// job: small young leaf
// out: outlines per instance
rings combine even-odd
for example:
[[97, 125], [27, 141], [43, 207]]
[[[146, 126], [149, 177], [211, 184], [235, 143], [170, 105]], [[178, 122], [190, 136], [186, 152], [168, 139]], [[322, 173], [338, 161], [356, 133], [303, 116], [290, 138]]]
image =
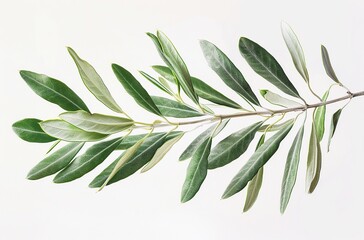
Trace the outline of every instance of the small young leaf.
[[57, 139], [46, 134], [42, 129], [39, 124], [42, 120], [31, 118], [27, 118], [22, 120], [15, 122], [12, 126], [13, 131], [16, 133], [18, 137], [26, 141], [31, 142], [44, 143], [51, 142], [57, 140]]
[[142, 86], [135, 78], [132, 74], [122, 67], [116, 64], [112, 64], [112, 68], [116, 76], [121, 83], [125, 89], [134, 99], [140, 106], [153, 113], [157, 115], [162, 116], [161, 112], [159, 110], [153, 101], [148, 93]]
[[230, 197], [235, 194], [244, 189], [248, 182], [256, 175], [259, 170], [274, 154], [278, 149], [281, 142], [284, 139], [291, 129], [294, 123], [294, 120], [290, 120], [292, 121], [287, 122], [284, 128], [279, 131], [259, 147], [243, 167], [232, 180], [222, 196], [223, 199]]
[[300, 96], [298, 92], [286, 75], [282, 68], [273, 56], [263, 48], [261, 46], [247, 38], [241, 37], [239, 42], [239, 46], [240, 52], [245, 59], [255, 72], [267, 80], [285, 93], [295, 97], [300, 98]]
[[[325, 121], [326, 109], [326, 105], [324, 105], [319, 107], [318, 107], [315, 113], [314, 119], [315, 123], [315, 128], [317, 132], [316, 135], [319, 142], [323, 139], [323, 137], [325, 130]], [[324, 101], [325, 103], [327, 99], [329, 94], [329, 90], [328, 92], [327, 90], [322, 98], [323, 103]]]
[[212, 140], [212, 135], [206, 138], [196, 150], [193, 154], [192, 158], [188, 166], [187, 173], [185, 181], [183, 185], [181, 197], [181, 202], [184, 203], [192, 199], [199, 190], [201, 186], [207, 175], [208, 157], [210, 152]]
[[48, 156], [31, 169], [27, 176], [28, 179], [32, 180], [36, 180], [56, 173], [66, 167], [76, 155], [80, 150], [84, 144], [83, 142], [76, 142], [74, 143], [69, 143], [55, 152]]
[[241, 96], [248, 101], [254, 104], [259, 106], [260, 104], [257, 98], [241, 73], [238, 69], [226, 55], [218, 48], [213, 44], [203, 39], [200, 43], [202, 50], [210, 68], [218, 74], [219, 76], [225, 83], [227, 85]]
[[196, 117], [203, 116], [203, 114], [193, 109], [188, 106], [173, 100], [168, 99], [163, 97], [155, 96], [151, 96], [152, 99], [162, 114], [164, 116], [168, 117], [183, 118]]
[[118, 117], [99, 114], [95, 113], [93, 114], [83, 111], [75, 111], [73, 112], [66, 112], [59, 115], [60, 118], [65, 121], [85, 131], [90, 132], [94, 132], [104, 134], [111, 134], [119, 132], [129, 128], [133, 126], [134, 122], [128, 118], [124, 118]]
[[296, 181], [298, 167], [300, 159], [300, 155], [304, 133], [304, 123], [301, 128], [299, 130], [296, 136], [288, 153], [287, 159], [286, 161], [284, 173], [282, 181], [281, 189], [280, 208], [280, 212], [283, 214], [287, 206], [294, 186]]
[[300, 107], [302, 107], [302, 104], [299, 103], [289, 99], [283, 97], [279, 95], [268, 90], [260, 90], [260, 94], [269, 102], [274, 105], [275, 105], [287, 108]]
[[162, 77], [170, 82], [175, 84], [178, 83], [173, 73], [169, 67], [165, 66], [155, 65], [156, 66], [152, 66], [152, 69], [158, 73]]
[[331, 79], [337, 83], [340, 83], [339, 79], [338, 79], [332, 66], [331, 63], [329, 56], [329, 54], [325, 46], [321, 45], [321, 51], [322, 59], [325, 70], [327, 74]]
[[305, 58], [303, 50], [299, 41], [296, 35], [292, 29], [287, 23], [283, 22], [282, 21], [281, 28], [282, 35], [289, 51], [295, 66], [297, 70], [306, 82], [309, 82], [309, 75], [306, 66]]
[[329, 136], [328, 143], [327, 151], [329, 152], [330, 148], [330, 145], [332, 137], [333, 137], [336, 130], [337, 125], [342, 111], [344, 109], [340, 109], [338, 110], [333, 114], [330, 127], [330, 132]]
[[213, 169], [218, 168], [224, 166], [229, 163], [241, 156], [247, 149], [251, 142], [254, 138], [255, 134], [263, 122], [257, 122], [230, 135], [218, 143], [212, 150], [208, 159], [208, 168]]
[[124, 139], [120, 138], [116, 138], [114, 139], [98, 143], [94, 145], [87, 149], [85, 153], [77, 157], [64, 169], [56, 175], [53, 181], [56, 183], [63, 183], [72, 181], [81, 177], [92, 170], [104, 161], [115, 149], [120, 143]]
[[113, 98], [111, 94], [101, 78], [94, 68], [86, 61], [80, 58], [77, 54], [72, 48], [68, 47], [67, 49], [70, 55], [74, 61], [77, 67], [82, 80], [85, 85], [90, 92], [101, 102], [110, 109], [114, 111], [119, 113], [123, 113], [123, 111]]
[[159, 162], [163, 159], [163, 158], [174, 145], [183, 137], [184, 133], [183, 131], [182, 133], [181, 133], [173, 138], [170, 139], [165, 142], [156, 152], [151, 160], [142, 168], [141, 172], [143, 173], [149, 170], [153, 167]]
[[71, 142], [82, 142], [97, 141], [102, 139], [108, 136], [108, 135], [92, 132], [88, 132], [76, 127], [73, 125], [66, 122], [62, 120], [47, 120], [39, 123], [43, 131], [49, 135], [58, 139]]
[[291, 121], [291, 119], [288, 120], [278, 124], [274, 124], [272, 127], [270, 124], [265, 124], [261, 126], [258, 130], [258, 132], [274, 132], [279, 130], [283, 128], [288, 121]]
[[139, 71], [142, 76], [144, 77], [154, 85], [163, 91], [170, 95], [173, 95], [173, 93], [167, 88], [157, 80], [146, 73], [142, 71]]
[[56, 104], [65, 110], [70, 111], [80, 110], [84, 110], [89, 112], [89, 110], [85, 104], [79, 96], [71, 89], [67, 85], [60, 81], [52, 78], [45, 75], [23, 70], [19, 72], [21, 76], [35, 93], [44, 99], [52, 103]]
[[320, 145], [317, 133], [315, 122], [313, 122], [312, 125], [311, 133], [310, 137], [308, 155], [307, 161], [306, 182], [306, 189], [308, 193], [312, 193], [316, 187], [318, 183], [320, 175], [322, 158]]

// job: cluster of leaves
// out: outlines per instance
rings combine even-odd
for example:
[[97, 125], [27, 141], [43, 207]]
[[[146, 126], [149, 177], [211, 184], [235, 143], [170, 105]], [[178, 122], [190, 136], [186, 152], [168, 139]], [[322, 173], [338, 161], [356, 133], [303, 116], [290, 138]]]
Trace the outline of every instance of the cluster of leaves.
[[[54, 142], [46, 157], [29, 172], [28, 179], [34, 180], [55, 174], [53, 181], [57, 183], [69, 182], [79, 178], [91, 171], [104, 161], [113, 152], [122, 150], [119, 156], [90, 183], [90, 187], [99, 189], [128, 177], [137, 171], [145, 172], [153, 168], [186, 133], [177, 129], [180, 123], [173, 122], [168, 118], [199, 118], [186, 123], [208, 123], [212, 125], [194, 139], [180, 156], [179, 161], [190, 160], [182, 190], [181, 201], [186, 202], [192, 199], [199, 190], [209, 170], [222, 167], [239, 158], [246, 151], [256, 135], [260, 133], [260, 138], [253, 154], [233, 178], [223, 194], [223, 198], [227, 198], [239, 192], [248, 186], [244, 211], [248, 210], [256, 200], [263, 181], [263, 167], [276, 152], [282, 142], [291, 130], [300, 114], [279, 124], [287, 112], [299, 109], [307, 115], [307, 104], [287, 76], [279, 63], [268, 51], [250, 39], [243, 37], [239, 40], [239, 52], [255, 72], [289, 96], [283, 97], [269, 90], [260, 90], [261, 96], [271, 104], [279, 106], [286, 110], [278, 112], [264, 108], [243, 75], [230, 59], [214, 44], [205, 40], [200, 41], [201, 48], [209, 66], [223, 81], [229, 87], [237, 93], [252, 110], [248, 110], [210, 86], [205, 82], [191, 75], [185, 63], [171, 41], [160, 30], [156, 34], [148, 33], [165, 65], [151, 66], [158, 75], [158, 79], [140, 70], [140, 74], [170, 97], [150, 96], [140, 82], [126, 69], [116, 64], [112, 64], [112, 70], [128, 94], [144, 109], [158, 116], [159, 120], [152, 123], [144, 123], [133, 120], [116, 102], [96, 70], [86, 61], [79, 57], [73, 49], [68, 48], [69, 53], [74, 61], [84, 84], [95, 97], [119, 116], [112, 116], [91, 112], [81, 98], [64, 83], [48, 76], [28, 71], [20, 71], [20, 75], [34, 92], [44, 99], [66, 110], [55, 119], [43, 120], [28, 117], [13, 124], [13, 129], [18, 136], [25, 141], [42, 143]], [[312, 90], [303, 52], [297, 37], [289, 26], [283, 22], [282, 34], [296, 68], [312, 92], [323, 104], [314, 109], [307, 161], [306, 185], [309, 193], [313, 192], [319, 180], [322, 160], [321, 145], [325, 129], [326, 102], [331, 86], [321, 99]], [[305, 117], [288, 152], [281, 189], [281, 213], [285, 211], [295, 183], [304, 133]], [[262, 108], [270, 113], [262, 116], [263, 120], [241, 129], [229, 135], [212, 147], [213, 138], [223, 130], [233, 115], [219, 115], [214, 113], [214, 106], [222, 106], [237, 110], [236, 116], [259, 113], [255, 108]], [[322, 46], [323, 64], [328, 75], [337, 85], [344, 87], [335, 75], [326, 48]], [[333, 115], [329, 139], [329, 143], [335, 131], [342, 108]], [[135, 135], [131, 134], [135, 128], [145, 129], [148, 133]], [[78, 154], [87, 142], [96, 142], [82, 153]], [[169, 131], [159, 132], [155, 129], [162, 126], [169, 127]], [[57, 150], [53, 150], [60, 141], [66, 143]], [[101, 141], [113, 135], [114, 138]]]

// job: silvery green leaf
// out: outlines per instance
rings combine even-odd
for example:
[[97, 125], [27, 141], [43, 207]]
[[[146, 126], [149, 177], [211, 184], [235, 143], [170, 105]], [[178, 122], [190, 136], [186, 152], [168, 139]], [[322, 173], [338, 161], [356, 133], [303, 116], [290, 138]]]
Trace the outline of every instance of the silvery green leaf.
[[274, 132], [279, 130], [283, 128], [288, 121], [291, 121], [291, 119], [288, 120], [281, 123], [274, 124], [272, 127], [271, 124], [265, 124], [260, 127], [258, 131], [259, 132]]
[[144, 77], [154, 85], [163, 91], [170, 95], [174, 95], [173, 94], [170, 90], [170, 89], [167, 88], [157, 80], [151, 76], [146, 73], [142, 71], [139, 71], [142, 76]]
[[57, 140], [56, 138], [50, 136], [43, 131], [39, 124], [42, 120], [31, 118], [27, 118], [22, 120], [15, 122], [12, 126], [13, 131], [16, 133], [18, 137], [26, 141], [31, 142], [45, 143], [50, 142]]
[[331, 64], [331, 63], [330, 59], [329, 54], [325, 46], [321, 45], [321, 52], [323, 64], [326, 72], [329, 77], [334, 81], [338, 83], [340, 83]]
[[330, 127], [330, 132], [328, 140], [328, 144], [327, 151], [329, 151], [330, 147], [331, 140], [334, 135], [341, 113], [343, 109], [340, 109], [338, 110], [333, 114]]
[[179, 102], [162, 97], [156, 96], [151, 96], [152, 99], [162, 114], [162, 115], [167, 117], [184, 118], [196, 117], [203, 116], [203, 114], [188, 106]]
[[274, 105], [275, 105], [287, 108], [302, 107], [303, 105], [299, 103], [289, 99], [283, 97], [271, 91], [267, 90], [260, 90], [260, 94], [269, 102]]
[[315, 124], [313, 121], [312, 126], [310, 138], [307, 162], [306, 181], [306, 189], [308, 193], [312, 193], [316, 187], [318, 183], [320, 175], [322, 158], [321, 149], [319, 141]]
[[177, 81], [173, 73], [170, 68], [166, 66], [156, 65], [151, 67], [153, 68], [152, 69], [158, 73], [161, 76], [165, 79], [172, 83], [176, 84], [177, 82]]
[[[315, 113], [314, 119], [315, 123], [315, 128], [317, 132], [316, 134], [319, 142], [321, 142], [322, 139], [325, 131], [325, 121], [326, 109], [326, 105], [324, 105], [319, 107], [318, 107]], [[329, 94], [329, 89], [328, 92], [327, 90], [322, 98], [323, 103], [324, 101], [325, 103], [327, 99]]]

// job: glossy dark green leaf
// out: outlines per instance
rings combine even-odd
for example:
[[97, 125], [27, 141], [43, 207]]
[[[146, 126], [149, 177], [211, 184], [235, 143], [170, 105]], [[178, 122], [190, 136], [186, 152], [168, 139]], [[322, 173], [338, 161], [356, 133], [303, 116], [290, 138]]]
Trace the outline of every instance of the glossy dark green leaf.
[[212, 136], [210, 135], [198, 146], [196, 150], [193, 154], [192, 158], [188, 166], [185, 181], [183, 185], [181, 196], [181, 202], [184, 203], [192, 199], [196, 194], [199, 190], [201, 186], [207, 175], [208, 157], [210, 152], [212, 140]]
[[330, 131], [328, 141], [328, 145], [327, 149], [328, 153], [330, 149], [331, 140], [334, 135], [341, 113], [343, 109], [340, 109], [338, 110], [333, 114], [330, 127]]
[[286, 75], [282, 68], [273, 56], [262, 47], [256, 43], [247, 38], [242, 37], [239, 42], [239, 46], [240, 52], [245, 59], [255, 72], [267, 80], [285, 93], [295, 97], [300, 98], [300, 96], [298, 92]]
[[94, 68], [86, 61], [80, 58], [77, 54], [72, 48], [68, 47], [68, 51], [75, 63], [77, 67], [82, 80], [85, 85], [90, 92], [101, 102], [106, 106], [112, 110], [119, 113], [123, 113], [123, 111], [113, 98], [111, 94], [101, 78]]
[[115, 149], [120, 143], [124, 139], [120, 138], [116, 138], [111, 140], [106, 141], [95, 144], [87, 149], [85, 153], [82, 154], [77, 157], [64, 169], [56, 175], [53, 181], [56, 183], [63, 183], [72, 181], [81, 177], [86, 174], [92, 170], [104, 161]]
[[58, 80], [52, 78], [45, 75], [23, 70], [20, 73], [21, 77], [25, 80], [29, 87], [38, 95], [44, 99], [52, 103], [56, 104], [67, 111], [84, 110], [89, 112], [89, 110], [85, 104], [79, 96], [65, 84]]
[[218, 74], [219, 76], [225, 83], [228, 86], [236, 92], [245, 99], [250, 102], [256, 105], [260, 105], [258, 100], [249, 85], [246, 81], [244, 77], [238, 69], [226, 55], [218, 48], [213, 44], [205, 40], [201, 40], [200, 45], [210, 68]]
[[339, 79], [338, 79], [332, 66], [331, 63], [330, 59], [329, 54], [325, 46], [321, 45], [321, 52], [323, 64], [326, 72], [329, 77], [334, 81], [338, 83], [340, 83]]
[[230, 197], [235, 194], [244, 189], [248, 182], [253, 179], [253, 178], [258, 172], [260, 168], [264, 166], [264, 165], [275, 153], [278, 149], [281, 142], [287, 135], [291, 129], [294, 123], [294, 120], [290, 120], [285, 126], [285, 127], [280, 130], [259, 147], [247, 162], [240, 170], [237, 174], [232, 180], [222, 196], [223, 199]]
[[[246, 199], [243, 211], [244, 212], [248, 211], [254, 204], [257, 199], [259, 193], [262, 185], [263, 177], [264, 170], [262, 169], [265, 167], [261, 167], [258, 172], [249, 183], [248, 186]], [[257, 145], [256, 150], [264, 143], [265, 139], [265, 134], [263, 134], [260, 138]]]
[[18, 137], [26, 141], [31, 142], [44, 143], [51, 142], [57, 140], [56, 138], [50, 136], [43, 131], [39, 124], [42, 120], [31, 118], [27, 118], [22, 120], [15, 122], [12, 126], [13, 131], [17, 134]]
[[321, 168], [322, 156], [320, 144], [317, 134], [315, 123], [313, 121], [312, 126], [310, 138], [307, 162], [306, 181], [306, 189], [308, 193], [312, 193], [316, 187], [318, 183], [320, 176]]
[[151, 96], [151, 98], [162, 114], [164, 116], [168, 117], [183, 118], [196, 117], [203, 116], [203, 114], [193, 109], [186, 105], [173, 100], [168, 99], [163, 97], [155, 96]]
[[144, 77], [154, 85], [160, 89], [161, 90], [165, 92], [170, 95], [173, 95], [173, 93], [167, 88], [157, 80], [148, 74], [142, 71], [139, 71], [142, 76]]
[[[158, 148], [162, 146], [166, 140], [166, 133], [159, 133], [155, 135], [148, 137], [139, 148], [134, 155], [116, 174], [108, 183], [108, 185], [116, 182], [128, 177], [137, 171], [150, 161], [154, 155]], [[100, 187], [106, 180], [116, 165], [120, 157], [119, 157], [104, 170], [90, 183], [89, 187], [94, 188]]]
[[[193, 154], [196, 150], [212, 133], [216, 127], [216, 124], [214, 124], [214, 125], [210, 127], [203, 132], [194, 139], [187, 147], [181, 155], [180, 154], [179, 161], [181, 161], [186, 160], [192, 157]], [[229, 121], [227, 120], [225, 120], [221, 122], [221, 123], [217, 128], [214, 133], [213, 137], [220, 133], [222, 131]]]
[[[326, 105], [324, 105], [319, 107], [316, 109], [314, 119], [316, 125], [315, 127], [317, 132], [316, 135], [320, 143], [323, 138], [325, 130], [325, 121], [326, 109]], [[328, 92], [327, 90], [322, 98], [323, 103], [324, 101], [325, 103], [327, 99], [329, 94], [329, 89]]]
[[135, 78], [131, 73], [122, 67], [116, 64], [112, 64], [112, 68], [116, 76], [121, 83], [125, 89], [134, 99], [140, 106], [153, 113], [157, 115], [162, 116], [161, 112], [159, 110], [153, 101], [148, 93], [143, 87]]
[[84, 144], [83, 142], [76, 142], [74, 143], [69, 143], [65, 146], [61, 148], [45, 158], [34, 167], [30, 171], [26, 177], [31, 180], [36, 180], [56, 173], [66, 167], [76, 155], [80, 150]]
[[62, 120], [48, 120], [41, 122], [40, 125], [43, 131], [47, 134], [55, 138], [60, 139], [65, 141], [76, 142], [82, 142], [97, 141], [102, 139], [108, 136], [109, 135], [92, 132], [88, 132], [76, 127], [73, 125], [66, 122]]
[[294, 140], [288, 153], [287, 159], [286, 161], [284, 173], [282, 181], [281, 189], [280, 208], [280, 212], [283, 214], [289, 202], [290, 197], [294, 186], [296, 181], [298, 167], [300, 159], [300, 155], [304, 133], [304, 125], [302, 125], [302, 126], [299, 130]]
[[219, 168], [228, 164], [242, 155], [247, 149], [251, 142], [255, 138], [255, 134], [263, 123], [264, 122], [257, 122], [230, 135], [218, 143], [211, 151], [210, 155], [208, 159], [208, 168], [211, 169]]

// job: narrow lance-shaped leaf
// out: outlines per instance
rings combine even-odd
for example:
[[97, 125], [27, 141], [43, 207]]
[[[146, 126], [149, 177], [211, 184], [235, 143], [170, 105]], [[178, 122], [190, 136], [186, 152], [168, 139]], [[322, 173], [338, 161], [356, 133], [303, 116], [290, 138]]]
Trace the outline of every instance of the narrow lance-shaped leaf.
[[192, 199], [199, 190], [201, 186], [207, 175], [208, 157], [210, 152], [212, 140], [212, 135], [211, 137], [206, 138], [196, 150], [193, 154], [192, 158], [187, 169], [187, 173], [185, 181], [183, 185], [181, 196], [181, 202], [183, 203], [188, 201]]
[[269, 102], [272, 104], [283, 107], [287, 108], [302, 107], [303, 105], [299, 103], [289, 99], [283, 97], [279, 95], [268, 90], [260, 90], [260, 94]]
[[317, 132], [315, 124], [313, 121], [312, 126], [310, 138], [307, 163], [306, 180], [306, 189], [308, 193], [312, 193], [316, 187], [318, 183], [320, 175], [322, 158], [320, 145], [319, 140], [317, 136]]
[[306, 82], [309, 82], [309, 75], [306, 66], [305, 58], [303, 50], [297, 36], [296, 35], [292, 29], [287, 23], [283, 22], [282, 21], [281, 28], [282, 35], [289, 51], [295, 66], [297, 70]]
[[284, 173], [282, 181], [281, 189], [280, 208], [280, 212], [283, 214], [287, 206], [294, 186], [296, 181], [298, 167], [300, 159], [300, 155], [304, 133], [304, 123], [301, 128], [299, 130], [296, 136], [288, 153], [287, 159], [286, 161]]
[[[315, 124], [315, 128], [317, 132], [316, 135], [319, 142], [323, 139], [324, 134], [325, 130], [325, 121], [326, 109], [326, 105], [325, 105], [318, 107], [317, 110], [316, 109], [314, 117]], [[327, 99], [329, 94], [329, 91], [330, 90], [326, 91], [322, 98], [322, 102], [326, 102]]]
[[51, 142], [57, 140], [56, 138], [50, 136], [43, 131], [39, 124], [42, 120], [31, 118], [27, 118], [22, 120], [15, 122], [12, 126], [13, 131], [17, 134], [18, 137], [26, 141], [31, 142], [44, 143]]
[[84, 110], [90, 112], [86, 105], [78, 95], [71, 89], [67, 85], [60, 81], [42, 74], [40, 74], [33, 72], [23, 70], [19, 72], [21, 76], [32, 90], [38, 95], [44, 99], [52, 103], [56, 104], [65, 110], [70, 111], [80, 110]]
[[204, 116], [201, 113], [193, 109], [186, 105], [173, 100], [168, 99], [163, 97], [155, 96], [151, 96], [151, 98], [162, 114], [162, 115], [167, 117], [184, 118], [195, 117]]
[[43, 131], [49, 135], [58, 139], [71, 142], [82, 142], [97, 141], [109, 136], [104, 134], [92, 132], [88, 132], [74, 126], [62, 120], [47, 120], [42, 122], [41, 121], [40, 125]]
[[239, 46], [240, 52], [245, 59], [255, 72], [267, 80], [285, 93], [295, 97], [300, 98], [300, 96], [298, 92], [286, 75], [284, 71], [280, 65], [274, 57], [262, 47], [256, 43], [247, 38], [241, 37], [239, 42]]
[[328, 153], [330, 149], [331, 140], [334, 135], [341, 113], [343, 109], [340, 109], [338, 110], [333, 114], [330, 127], [330, 132], [328, 140], [328, 145], [327, 149]]
[[329, 54], [325, 46], [321, 45], [321, 52], [323, 64], [326, 72], [329, 77], [335, 82], [340, 84], [340, 82], [336, 75], [334, 70], [331, 64], [331, 63], [330, 59]]
[[[261, 167], [258, 172], [250, 182], [249, 181], [246, 199], [243, 211], [244, 212], [248, 211], [253, 205], [255, 202], [257, 198], [262, 185], [263, 177], [264, 170], [262, 169], [265, 167]], [[265, 139], [265, 134], [263, 134], [260, 138], [257, 145], [256, 150], [264, 143]]]
[[115, 149], [119, 145], [123, 138], [116, 138], [111, 140], [106, 141], [95, 144], [86, 150], [86, 152], [81, 155], [77, 157], [64, 169], [56, 175], [53, 181], [56, 183], [63, 183], [72, 181], [81, 177], [86, 174], [92, 170], [104, 161]]
[[278, 149], [281, 142], [284, 139], [291, 129], [294, 123], [294, 120], [290, 120], [292, 121], [287, 122], [286, 126], [279, 131], [259, 147], [243, 167], [232, 180], [222, 196], [223, 199], [230, 197], [235, 194], [244, 189], [248, 182], [256, 175], [259, 170], [274, 154]]
[[144, 77], [154, 85], [159, 88], [159, 89], [172, 96], [173, 96], [173, 93], [166, 87], [160, 82], [148, 74], [142, 71], [139, 71], [142, 76]]
[[101, 78], [94, 68], [86, 61], [80, 58], [77, 54], [72, 48], [68, 47], [67, 49], [69, 53], [74, 61], [77, 67], [82, 80], [84, 84], [91, 93], [101, 102], [110, 109], [114, 111], [119, 113], [123, 113], [123, 111], [120, 106], [119, 106], [111, 95], [111, 94]]
[[212, 150], [209, 157], [208, 162], [208, 168], [211, 169], [219, 168], [228, 164], [242, 155], [247, 149], [251, 142], [254, 138], [255, 134], [263, 123], [264, 122], [257, 122], [230, 135], [218, 143]]
[[56, 173], [66, 167], [76, 155], [80, 150], [84, 144], [83, 142], [76, 142], [74, 143], [69, 143], [65, 146], [61, 148], [45, 158], [34, 167], [30, 171], [26, 177], [31, 180], [36, 180]]
[[258, 131], [259, 132], [273, 132], [277, 131], [281, 129], [285, 126], [288, 121], [291, 121], [291, 119], [288, 120], [281, 123], [278, 123], [273, 125], [269, 124], [265, 124], [260, 127]]
[[125, 89], [134, 99], [140, 106], [153, 113], [157, 115], [162, 116], [161, 112], [159, 110], [153, 101], [148, 93], [142, 86], [135, 78], [131, 73], [122, 67], [116, 64], [112, 64], [112, 68], [116, 76]]
[[226, 55], [218, 48], [213, 44], [205, 40], [201, 40], [200, 45], [205, 57], [211, 69], [216, 72], [219, 76], [225, 83], [227, 85], [245, 99], [251, 103], [259, 106], [260, 104], [257, 98], [241, 73], [238, 69]]
[[[156, 47], [159, 54], [163, 61], [168, 65], [170, 65], [169, 61], [166, 57], [164, 53], [161, 45], [159, 40], [157, 36], [151, 33], [147, 33], [147, 34], [152, 40], [155, 45], [155, 47]], [[177, 84], [179, 84], [178, 81]]]
[[143, 173], [149, 170], [154, 167], [157, 163], [159, 163], [172, 147], [183, 137], [184, 133], [185, 132], [183, 132], [178, 135], [166, 141], [156, 152], [151, 160], [142, 168], [141, 172]]
[[152, 69], [158, 73], [161, 76], [170, 82], [176, 84], [178, 84], [178, 82], [175, 77], [173, 73], [169, 67], [165, 66], [158, 65], [154, 65], [153, 67], [152, 65]]
[[94, 113], [93, 114], [83, 111], [76, 111], [72, 112], [66, 112], [59, 115], [60, 118], [65, 121], [85, 131], [90, 132], [94, 132], [104, 134], [113, 134], [122, 131], [131, 127], [135, 123], [131, 119], [125, 118]]

